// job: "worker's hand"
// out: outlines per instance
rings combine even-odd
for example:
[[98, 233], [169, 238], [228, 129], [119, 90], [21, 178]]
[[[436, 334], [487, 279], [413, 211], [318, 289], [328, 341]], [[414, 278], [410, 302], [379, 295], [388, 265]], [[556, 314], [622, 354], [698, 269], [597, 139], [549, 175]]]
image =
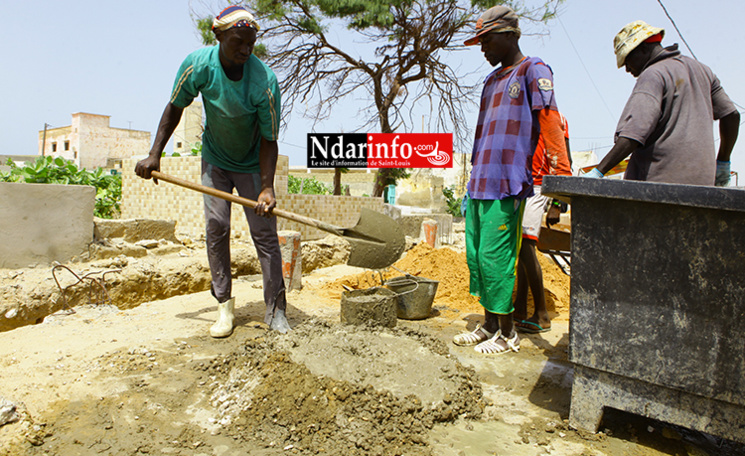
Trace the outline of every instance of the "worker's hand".
[[[160, 171], [160, 156], [150, 156], [138, 162], [135, 167], [135, 173], [140, 177], [146, 179], [150, 179], [152, 171]], [[158, 183], [157, 179], [153, 179], [155, 184], [159, 184]]]
[[731, 161], [721, 161], [717, 160], [716, 165], [716, 170], [715, 185], [722, 187], [728, 186], [730, 181]]
[[550, 203], [546, 216], [546, 224], [550, 229], [551, 225], [559, 223], [560, 219], [561, 209], [560, 207]]
[[605, 177], [604, 176], [597, 168], [593, 168], [593, 169], [581, 176], [582, 177], [601, 178]]
[[272, 211], [276, 205], [276, 200], [274, 194], [273, 189], [269, 188], [266, 188], [262, 190], [257, 199], [257, 205], [254, 210], [256, 214], [261, 216], [268, 217], [272, 217]]

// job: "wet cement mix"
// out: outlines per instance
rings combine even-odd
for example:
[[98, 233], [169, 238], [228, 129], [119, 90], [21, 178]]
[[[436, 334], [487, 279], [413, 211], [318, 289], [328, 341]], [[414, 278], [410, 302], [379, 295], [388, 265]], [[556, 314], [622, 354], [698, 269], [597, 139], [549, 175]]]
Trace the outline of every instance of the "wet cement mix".
[[[345, 286], [356, 289], [364, 289], [381, 285], [388, 280], [406, 273], [439, 282], [433, 305], [434, 311], [445, 318], [462, 316], [469, 313], [483, 315], [483, 309], [480, 305], [478, 299], [469, 293], [469, 270], [466, 261], [466, 254], [446, 247], [436, 249], [425, 243], [419, 243], [406, 253], [404, 257], [394, 264], [392, 268], [379, 271], [366, 271], [359, 274], [343, 277], [331, 282], [321, 284], [317, 287], [319, 292], [327, 294], [331, 299], [338, 299]], [[543, 271], [544, 288], [547, 307], [552, 319], [568, 320], [569, 315], [569, 304], [570, 278], [551, 260], [544, 255], [537, 255]], [[533, 313], [533, 298], [529, 292], [528, 301], [528, 315]]]
[[110, 378], [125, 376], [125, 384], [111, 385], [116, 392], [84, 401], [56, 403], [50, 416], [25, 417], [26, 438], [0, 454], [59, 455], [90, 454], [227, 454], [289, 454], [368, 455], [431, 455], [426, 436], [435, 424], [480, 417], [484, 409], [481, 387], [472, 369], [460, 365], [441, 341], [414, 330], [348, 326], [310, 320], [285, 337], [270, 333], [242, 341], [232, 352], [206, 360], [184, 359], [184, 368], [196, 371], [198, 375], [180, 375], [172, 358], [188, 351], [189, 342], [180, 342], [171, 353], [150, 351], [143, 348], [116, 352], [98, 359], [91, 369], [100, 373], [94, 381], [108, 384]]

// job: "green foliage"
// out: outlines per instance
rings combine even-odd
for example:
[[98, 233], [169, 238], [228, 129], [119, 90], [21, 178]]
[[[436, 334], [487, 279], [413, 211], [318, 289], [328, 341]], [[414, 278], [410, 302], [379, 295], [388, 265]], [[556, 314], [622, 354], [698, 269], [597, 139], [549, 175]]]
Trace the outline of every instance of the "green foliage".
[[202, 154], [202, 144], [201, 142], [197, 142], [191, 150], [191, 156], [201, 156]]
[[388, 168], [384, 169], [380, 169], [385, 173], [382, 173], [383, 179], [382, 186], [395, 185], [397, 181], [409, 178], [411, 174], [411, 170], [407, 168]]
[[454, 217], [461, 217], [461, 204], [462, 198], [456, 197], [455, 192], [455, 185], [447, 187], [444, 187], [442, 191], [447, 203], [447, 212]]
[[319, 34], [325, 31], [323, 27], [319, 23], [316, 18], [303, 18], [298, 21], [298, 26], [302, 31], [306, 33]]
[[268, 54], [267, 48], [265, 44], [261, 43], [257, 43], [254, 47], [253, 52], [254, 55], [260, 59], [265, 59]]
[[212, 26], [214, 18], [210, 16], [198, 19], [197, 19], [196, 23], [199, 34], [201, 39], [204, 44], [209, 46], [217, 44], [216, 38], [212, 30]]
[[118, 217], [121, 211], [122, 189], [122, 182], [120, 174], [107, 174], [99, 167], [94, 173], [94, 179], [92, 184], [96, 189], [96, 197], [94, 215], [97, 217], [110, 219]]
[[391, 27], [394, 23], [395, 18], [393, 12], [394, 8], [405, 10], [410, 7], [411, 1], [399, 0], [380, 1], [376, 0], [317, 0], [318, 7], [322, 13], [329, 17], [340, 18], [345, 19], [349, 21], [349, 28], [359, 30], [363, 30], [372, 27], [383, 29]]
[[77, 167], [73, 162], [60, 157], [40, 156], [33, 163], [20, 167], [9, 158], [7, 164], [11, 169], [6, 173], [0, 171], [0, 182], [16, 182], [50, 184], [79, 185], [89, 185], [96, 188], [96, 198], [94, 215], [101, 218], [113, 218], [119, 215], [121, 202], [121, 176], [117, 174], [108, 174], [101, 167], [92, 172]]
[[304, 179], [289, 175], [288, 178], [288, 192], [292, 194], [304, 194], [327, 195], [332, 194], [332, 189], [325, 184], [319, 181], [314, 177], [306, 178]]

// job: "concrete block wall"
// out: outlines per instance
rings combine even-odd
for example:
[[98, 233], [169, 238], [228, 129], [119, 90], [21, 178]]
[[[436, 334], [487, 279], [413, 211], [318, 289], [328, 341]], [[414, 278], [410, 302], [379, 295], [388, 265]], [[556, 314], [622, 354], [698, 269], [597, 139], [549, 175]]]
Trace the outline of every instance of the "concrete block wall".
[[[152, 219], [175, 220], [177, 233], [194, 237], [200, 237], [204, 235], [203, 197], [201, 193], [161, 181], [156, 187], [151, 180], [142, 180], [134, 174], [135, 159], [128, 159], [123, 161], [122, 172], [122, 219]], [[341, 227], [350, 227], [356, 223], [362, 207], [382, 212], [383, 208], [382, 198], [357, 197], [353, 196], [307, 195], [287, 194], [288, 176], [288, 158], [280, 155], [275, 176], [275, 192], [278, 208], [317, 219]], [[201, 184], [201, 157], [185, 156], [183, 157], [164, 157], [161, 161], [161, 171], [167, 174]], [[231, 223], [231, 234], [233, 239], [251, 239], [242, 205], [233, 204]], [[278, 230], [300, 231], [303, 241], [323, 238], [328, 234], [317, 229], [278, 217]]]
[[0, 268], [19, 268], [56, 261], [64, 263], [86, 251], [93, 240], [93, 215], [95, 204], [95, 188], [91, 186], [44, 184], [4, 183], [0, 184], [0, 264]]
[[[383, 198], [377, 198], [349, 196], [286, 194], [277, 197], [278, 207], [303, 215], [321, 220], [328, 223], [344, 228], [348, 228], [354, 226], [358, 220], [362, 208], [367, 208], [383, 213]], [[321, 239], [329, 234], [306, 225], [280, 218], [278, 221], [279, 229], [284, 230], [301, 231], [303, 240]]]

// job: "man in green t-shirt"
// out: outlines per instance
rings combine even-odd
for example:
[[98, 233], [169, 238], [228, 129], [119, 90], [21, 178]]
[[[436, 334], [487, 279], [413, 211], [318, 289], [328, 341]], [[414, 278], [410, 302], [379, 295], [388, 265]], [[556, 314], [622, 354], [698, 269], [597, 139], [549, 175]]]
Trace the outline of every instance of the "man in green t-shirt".
[[[284, 333], [291, 329], [285, 315], [286, 301], [276, 220], [270, 213], [276, 205], [273, 184], [278, 154], [278, 136], [280, 112], [280, 96], [276, 75], [252, 53], [259, 27], [252, 15], [242, 6], [231, 6], [222, 11], [215, 19], [212, 28], [219, 45], [198, 50], [187, 56], [178, 72], [171, 98], [161, 118], [154, 143], [148, 157], [138, 162], [134, 170], [138, 176], [149, 180], [152, 171], [159, 170], [162, 152], [180, 120], [184, 110], [201, 92], [206, 114], [202, 151], [202, 184], [229, 193], [236, 189], [239, 195], [258, 201], [255, 209], [244, 208], [263, 273], [263, 285], [266, 308], [265, 322], [273, 329]], [[227, 337], [233, 332], [235, 298], [231, 296], [232, 288], [230, 253], [230, 217], [231, 203], [216, 197], [204, 195], [207, 251], [212, 280], [211, 290], [218, 303], [218, 319], [209, 332], [214, 337]]]

